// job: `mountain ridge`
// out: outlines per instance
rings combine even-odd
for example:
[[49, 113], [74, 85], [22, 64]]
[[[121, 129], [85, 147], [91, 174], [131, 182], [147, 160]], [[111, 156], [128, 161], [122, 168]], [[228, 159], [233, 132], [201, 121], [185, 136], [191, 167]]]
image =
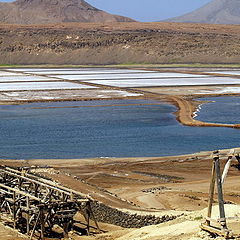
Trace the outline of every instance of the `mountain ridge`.
[[9, 3], [4, 2], [0, 2], [0, 23], [17, 24], [47, 24], [51, 23], [74, 22], [134, 22], [134, 20], [123, 16], [113, 15], [101, 10], [94, 7], [85, 1], [83, 0], [21, 0], [17, 0]]
[[167, 19], [166, 22], [181, 22], [200, 23], [221, 24], [240, 24], [240, 1], [238, 0], [212, 0], [212, 1], [202, 7], [199, 8], [191, 12], [181, 16], [173, 18]]

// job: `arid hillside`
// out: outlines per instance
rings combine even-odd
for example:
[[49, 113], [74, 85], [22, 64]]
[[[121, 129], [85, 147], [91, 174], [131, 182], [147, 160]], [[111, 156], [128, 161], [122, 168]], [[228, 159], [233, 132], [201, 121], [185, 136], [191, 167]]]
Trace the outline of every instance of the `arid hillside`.
[[202, 23], [223, 24], [240, 24], [240, 1], [238, 0], [212, 0], [211, 2], [200, 8], [192, 12], [179, 17], [173, 18], [168, 20], [168, 21], [175, 22], [191, 22]]
[[236, 25], [215, 25], [201, 24], [179, 23], [114, 23], [109, 24], [79, 23], [64, 23], [66, 24], [44, 25], [0, 25], [0, 64], [108, 64], [139, 63], [239, 63], [240, 59], [240, 26]]
[[23, 24], [42, 24], [51, 23], [74, 22], [124, 22], [135, 21], [131, 19], [126, 17], [113, 15], [106, 12], [100, 10], [92, 6], [83, 0], [23, 0], [17, 0], [14, 2], [7, 3], [5, 2], [0, 2], [0, 23]]

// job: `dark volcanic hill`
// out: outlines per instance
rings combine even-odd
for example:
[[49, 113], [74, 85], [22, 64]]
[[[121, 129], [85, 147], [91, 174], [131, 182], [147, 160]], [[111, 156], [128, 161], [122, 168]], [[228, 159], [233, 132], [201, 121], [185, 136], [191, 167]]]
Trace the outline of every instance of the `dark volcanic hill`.
[[74, 22], [130, 22], [135, 21], [129, 18], [110, 14], [94, 7], [89, 4], [83, 0], [19, 0], [10, 3], [0, 2], [0, 22], [4, 23], [19, 24], [44, 24], [51, 23]]
[[179, 17], [174, 18], [166, 20], [166, 21], [171, 22], [185, 22], [202, 23], [223, 24], [240, 24], [240, 0], [214, 0], [202, 7], [192, 12]]

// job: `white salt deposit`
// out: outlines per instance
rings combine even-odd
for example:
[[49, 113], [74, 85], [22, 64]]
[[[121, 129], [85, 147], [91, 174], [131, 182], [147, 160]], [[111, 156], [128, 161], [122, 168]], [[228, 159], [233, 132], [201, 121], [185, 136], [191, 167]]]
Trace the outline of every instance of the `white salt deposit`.
[[125, 91], [115, 90], [103, 90], [100, 92], [108, 94], [118, 94], [124, 97], [131, 97], [142, 96], [143, 94], [129, 92]]
[[55, 71], [57, 70], [51, 71], [25, 71], [25, 73], [34, 74], [40, 74], [57, 75], [74, 75], [91, 74], [120, 74], [137, 73], [150, 73], [154, 71], [129, 70], [122, 70], [118, 69], [120, 70], [75, 70]]
[[223, 88], [218, 88], [215, 90], [208, 90], [200, 91], [201, 94], [224, 94], [231, 93], [229, 94], [234, 93], [240, 93], [240, 87], [221, 87]]
[[79, 84], [72, 83], [66, 82], [31, 82], [29, 83], [0, 83], [0, 91], [16, 91], [35, 90], [52, 90], [52, 89], [56, 90], [73, 89], [89, 89], [96, 88], [96, 87]]
[[39, 76], [26, 76], [22, 75], [24, 76], [12, 76], [0, 77], [0, 82], [25, 82], [42, 81], [57, 81], [56, 79], [52, 78], [45, 77]]
[[193, 78], [163, 79], [146, 79], [124, 80], [103, 80], [89, 81], [85, 81], [85, 82], [104, 85], [118, 87], [155, 87], [160, 86], [158, 87], [165, 86], [194, 86], [215, 85], [227, 85], [240, 84], [240, 79], [229, 78], [217, 77], [214, 77], [210, 78]]
[[44, 68], [39, 69], [27, 68], [23, 68], [21, 69], [9, 69], [7, 70], [18, 72], [22, 72], [34, 74], [79, 74], [105, 74], [126, 73], [150, 73], [155, 71], [142, 70], [132, 69], [117, 69], [97, 68], [54, 68], [42, 69]]
[[4, 71], [0, 71], [0, 77], [11, 76], [24, 76], [24, 74], [20, 73], [10, 72]]
[[49, 77], [57, 77], [62, 79], [73, 80], [102, 80], [121, 79], [148, 79], [159, 78], [157, 79], [164, 78], [188, 78], [210, 77], [206, 75], [182, 74], [180, 73], [138, 73], [136, 74], [107, 74], [79, 75], [49, 75]]
[[240, 75], [240, 71], [215, 71], [213, 72], [207, 72], [207, 73], [222, 74], [236, 75]]

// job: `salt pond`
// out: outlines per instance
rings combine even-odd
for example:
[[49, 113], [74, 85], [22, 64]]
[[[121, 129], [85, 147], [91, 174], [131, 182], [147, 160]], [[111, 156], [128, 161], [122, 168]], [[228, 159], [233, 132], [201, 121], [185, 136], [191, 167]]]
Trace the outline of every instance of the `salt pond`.
[[56, 79], [47, 77], [39, 76], [26, 76], [22, 75], [24, 76], [7, 76], [3, 77], [5, 76], [0, 77], [0, 82], [26, 82], [43, 81], [56, 81]]
[[48, 75], [51, 77], [57, 77], [69, 80], [97, 80], [126, 79], [143, 79], [166, 78], [195, 78], [203, 77], [201, 78], [208, 77], [207, 75], [196, 75], [192, 74], [172, 73], [132, 73], [130, 74], [105, 74], [85, 75]]
[[10, 69], [6, 69], [9, 71], [18, 72], [24, 72], [40, 74], [66, 74], [64, 73], [69, 74], [69, 73], [76, 74], [82, 74], [89, 73], [93, 74], [102, 73], [141, 73], [154, 72], [152, 71], [145, 70], [131, 69], [121, 69], [103, 68], [14, 68]]
[[87, 89], [96, 88], [96, 87], [79, 84], [72, 83], [68, 82], [22, 82], [20, 83], [0, 83], [0, 91], [17, 91], [36, 90], [56, 90], [61, 89], [59, 90], [70, 89]]
[[236, 75], [240, 75], [240, 71], [213, 71], [211, 72], [206, 72], [208, 73], [221, 74]]
[[183, 126], [177, 122], [173, 112], [177, 110], [174, 106], [156, 101], [138, 100], [106, 100], [102, 101], [80, 102], [36, 103], [21, 105], [4, 105], [0, 106], [0, 132], [1, 136], [0, 141], [1, 146], [0, 153], [0, 158], [14, 158], [18, 159], [43, 158], [47, 159], [54, 158], [81, 158], [104, 157], [130, 157], [159, 156], [191, 153], [203, 150], [211, 150], [225, 148], [239, 147], [240, 134], [240, 130], [228, 128], [204, 128]]
[[240, 110], [240, 97], [233, 97], [227, 96], [229, 97], [218, 97], [202, 98], [199, 100], [209, 101], [208, 103], [201, 105], [201, 109], [198, 113], [197, 119], [202, 121], [209, 122], [219, 123], [236, 124], [240, 124], [240, 120], [239, 116]]
[[121, 87], [142, 87], [173, 86], [205, 86], [210, 85], [208, 86], [215, 85], [236, 85], [240, 84], [240, 79], [229, 78], [219, 77], [213, 77], [209, 78], [206, 77], [202, 78], [178, 78], [156, 79], [145, 79], [123, 80], [101, 80], [85, 81], [83, 82], [98, 84], [110, 86]]

